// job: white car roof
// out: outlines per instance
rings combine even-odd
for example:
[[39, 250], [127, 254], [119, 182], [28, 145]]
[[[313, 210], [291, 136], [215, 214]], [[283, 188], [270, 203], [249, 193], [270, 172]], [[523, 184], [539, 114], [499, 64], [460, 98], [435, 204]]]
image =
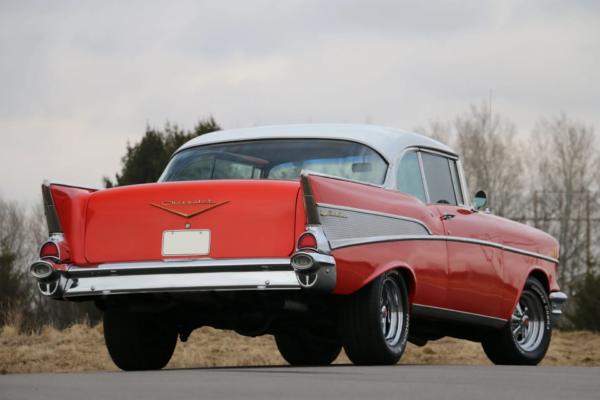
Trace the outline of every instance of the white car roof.
[[377, 151], [390, 163], [402, 151], [409, 147], [423, 147], [437, 150], [455, 155], [457, 154], [449, 147], [435, 140], [419, 134], [403, 130], [393, 128], [371, 125], [337, 124], [304, 124], [298, 125], [265, 126], [239, 129], [217, 131], [202, 135], [189, 141], [179, 148], [176, 153], [188, 148], [211, 144], [238, 141], [266, 139], [312, 138], [346, 140], [365, 144]]

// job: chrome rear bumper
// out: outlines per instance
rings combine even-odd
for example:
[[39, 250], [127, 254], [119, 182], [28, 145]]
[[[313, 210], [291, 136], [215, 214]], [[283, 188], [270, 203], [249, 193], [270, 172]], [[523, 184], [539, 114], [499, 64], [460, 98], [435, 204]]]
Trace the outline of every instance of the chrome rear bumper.
[[[42, 292], [52, 298], [63, 298], [138, 293], [209, 291], [226, 290], [291, 290], [306, 289], [331, 292], [335, 286], [336, 276], [335, 260], [332, 256], [315, 253], [305, 253], [314, 259], [314, 266], [310, 272], [293, 270], [292, 258], [237, 259], [181, 259], [147, 262], [111, 263], [94, 266], [69, 266], [65, 273], [60, 274], [56, 289], [51, 294]], [[308, 272], [316, 278], [308, 284], [306, 277]]]

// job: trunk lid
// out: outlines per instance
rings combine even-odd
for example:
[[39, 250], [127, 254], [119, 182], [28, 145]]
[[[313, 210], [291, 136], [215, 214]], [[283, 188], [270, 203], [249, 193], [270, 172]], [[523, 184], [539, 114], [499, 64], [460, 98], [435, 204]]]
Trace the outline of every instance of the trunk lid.
[[[85, 257], [89, 263], [98, 263], [155, 260], [196, 257], [225, 258], [281, 257], [290, 255], [295, 247], [295, 219], [299, 182], [259, 180], [216, 180], [212, 181], [175, 182], [139, 185], [110, 189], [91, 194], [88, 204], [85, 237]], [[210, 237], [209, 254], [163, 255], [163, 232], [168, 231], [187, 231], [208, 229]]]

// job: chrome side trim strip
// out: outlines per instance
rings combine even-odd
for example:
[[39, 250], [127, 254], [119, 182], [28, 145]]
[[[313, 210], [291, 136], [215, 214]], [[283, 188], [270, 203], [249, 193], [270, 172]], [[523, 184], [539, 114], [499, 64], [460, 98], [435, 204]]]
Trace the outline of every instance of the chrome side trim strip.
[[119, 276], [87, 277], [70, 280], [63, 295], [65, 297], [137, 293], [196, 291], [237, 290], [262, 290], [301, 289], [294, 271], [261, 271], [259, 272], [218, 272], [205, 274], [191, 273], [146, 275], [142, 276]]
[[408, 217], [401, 216], [393, 214], [389, 214], [380, 212], [363, 209], [356, 208], [323, 203], [316, 203], [317, 207], [321, 207], [338, 209], [342, 210], [351, 211], [367, 214], [402, 220], [416, 223], [420, 225], [427, 230], [428, 234], [433, 234], [429, 228], [426, 224], [419, 220]]
[[546, 256], [536, 253], [523, 250], [508, 246], [503, 246], [503, 250], [519, 254], [530, 256], [536, 258], [542, 259], [550, 262], [558, 264], [560, 260], [550, 257]]
[[451, 236], [445, 236], [446, 240], [448, 241], [465, 243], [481, 245], [500, 249], [504, 249], [503, 245], [499, 243], [482, 240], [461, 237]]
[[491, 317], [479, 314], [471, 313], [449, 309], [435, 307], [417, 304], [413, 304], [411, 312], [413, 315], [464, 323], [489, 327], [500, 329], [506, 324], [507, 320], [494, 317]]
[[382, 236], [361, 238], [347, 239], [331, 240], [330, 243], [332, 250], [348, 247], [377, 243], [403, 241], [428, 240], [444, 240], [444, 238], [440, 236], [418, 235], [405, 235], [403, 236]]
[[428, 240], [430, 241], [437, 240], [457, 242], [480, 245], [497, 248], [502, 250], [524, 255], [529, 256], [558, 264], [559, 260], [546, 256], [540, 254], [518, 249], [498, 243], [475, 239], [465, 238], [452, 236], [426, 235], [401, 235], [397, 236], [379, 236], [349, 239], [331, 240], [330, 245], [332, 250], [341, 248], [374, 243], [402, 241]]

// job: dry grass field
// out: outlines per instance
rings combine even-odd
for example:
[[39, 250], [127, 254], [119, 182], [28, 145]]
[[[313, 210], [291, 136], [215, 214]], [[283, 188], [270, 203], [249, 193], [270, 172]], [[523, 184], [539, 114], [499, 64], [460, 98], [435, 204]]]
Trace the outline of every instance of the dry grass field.
[[[18, 334], [16, 329], [10, 326], [4, 327], [0, 333], [0, 374], [19, 374], [113, 370], [117, 369], [110, 359], [104, 344], [102, 324], [92, 328], [84, 324], [80, 324], [63, 331], [58, 331], [50, 327], [45, 328], [40, 334]], [[179, 342], [174, 355], [167, 368], [183, 368], [229, 366], [270, 365], [281, 365], [286, 364], [279, 354], [271, 336], [252, 338], [242, 337], [231, 331], [217, 331], [210, 328], [203, 328], [194, 332], [186, 343]], [[410, 343], [400, 363], [407, 364], [490, 364], [479, 344], [447, 338], [420, 348]], [[587, 332], [554, 332], [549, 352], [541, 365], [582, 366], [600, 366], [600, 335]], [[349, 363], [347, 357], [342, 353], [335, 363]]]

